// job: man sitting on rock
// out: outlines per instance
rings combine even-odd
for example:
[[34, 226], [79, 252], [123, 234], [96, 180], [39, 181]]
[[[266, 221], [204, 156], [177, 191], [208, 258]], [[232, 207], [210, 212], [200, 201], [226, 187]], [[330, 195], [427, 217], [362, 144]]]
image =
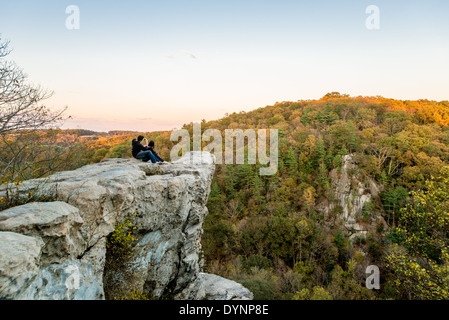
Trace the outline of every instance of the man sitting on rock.
[[[155, 156], [152, 152], [148, 145], [148, 140], [143, 137], [145, 136], [140, 135], [137, 139], [133, 139], [132, 142], [132, 154], [134, 158], [141, 160], [144, 162], [147, 162], [151, 160], [152, 163], [160, 164], [163, 162], [156, 158]], [[147, 141], [146, 145], [141, 145], [143, 140]]]

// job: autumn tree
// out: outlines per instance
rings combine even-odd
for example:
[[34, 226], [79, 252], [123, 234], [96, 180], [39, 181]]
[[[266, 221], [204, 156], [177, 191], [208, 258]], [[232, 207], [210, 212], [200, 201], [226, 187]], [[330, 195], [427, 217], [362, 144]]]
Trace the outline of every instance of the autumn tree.
[[442, 167], [440, 175], [427, 181], [423, 190], [411, 192], [412, 201], [401, 210], [399, 225], [390, 236], [397, 243], [391, 254], [386, 258], [389, 267], [395, 275], [394, 286], [401, 296], [411, 299], [449, 299], [449, 242], [448, 238], [449, 230], [449, 167]]

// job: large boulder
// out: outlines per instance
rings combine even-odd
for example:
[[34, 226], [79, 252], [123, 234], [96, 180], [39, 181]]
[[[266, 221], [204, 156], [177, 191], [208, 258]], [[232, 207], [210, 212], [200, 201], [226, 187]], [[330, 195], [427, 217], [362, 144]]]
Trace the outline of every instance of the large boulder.
[[[133, 159], [111, 159], [71, 171], [57, 173], [48, 178], [26, 181], [22, 183], [16, 193], [44, 195], [56, 202], [34, 203], [0, 212], [0, 230], [11, 231], [30, 240], [22, 245], [34, 246], [30, 257], [21, 257], [31, 266], [30, 275], [26, 276], [14, 290], [4, 289], [0, 294], [0, 299], [96, 299], [113, 298], [115, 294], [124, 296], [131, 291], [145, 291], [157, 298], [169, 292], [174, 297], [199, 278], [202, 227], [207, 211], [206, 205], [215, 168], [215, 157], [207, 152], [191, 152], [179, 160], [161, 165], [146, 163]], [[106, 239], [114, 231], [117, 224], [125, 221], [130, 218], [132, 225], [136, 227], [135, 241], [126, 262], [121, 264], [121, 268], [108, 268], [111, 258], [106, 249]], [[9, 258], [15, 261], [11, 251], [6, 251], [2, 261], [7, 264]], [[110, 292], [109, 288], [121, 288], [121, 292]], [[0, 187], [0, 197], [6, 192], [5, 187]]]
[[39, 263], [41, 254], [41, 250], [45, 243], [40, 239], [19, 234], [10, 232], [0, 232], [0, 299], [15, 299], [21, 291], [28, 287], [39, 272]]
[[254, 296], [252, 292], [251, 292], [240, 284], [216, 275], [204, 273], [200, 273], [197, 279], [193, 282], [177, 296], [178, 299], [187, 300], [252, 300]]
[[102, 239], [80, 259], [67, 259], [61, 263], [56, 263], [48, 265], [42, 265], [33, 281], [28, 286], [24, 286], [15, 299], [20, 300], [102, 300], [105, 296], [103, 286], [103, 271], [105, 263], [105, 239]]
[[64, 202], [59, 202], [41, 203], [35, 202], [12, 208], [1, 212], [0, 217], [0, 231], [9, 231], [31, 236], [35, 236], [43, 240], [45, 245], [42, 251], [41, 263], [56, 263], [61, 262], [68, 258], [75, 258], [83, 253], [85, 244], [79, 230], [81, 226], [84, 222], [79, 213], [78, 209]]

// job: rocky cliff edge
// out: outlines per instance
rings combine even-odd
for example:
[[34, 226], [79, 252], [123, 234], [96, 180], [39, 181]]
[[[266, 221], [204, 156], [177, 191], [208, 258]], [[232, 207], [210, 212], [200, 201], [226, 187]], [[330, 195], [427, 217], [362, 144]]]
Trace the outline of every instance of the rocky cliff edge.
[[[0, 212], [0, 299], [53, 300], [99, 300], [133, 292], [149, 292], [153, 298], [169, 297], [176, 299], [253, 299], [252, 293], [242, 286], [232, 281], [201, 272], [201, 246], [202, 224], [208, 212], [206, 205], [215, 168], [215, 157], [208, 152], [191, 152], [181, 159], [170, 164], [159, 165], [144, 163], [134, 159], [112, 159], [71, 171], [57, 173], [45, 179], [25, 181], [15, 193], [42, 195], [52, 202], [33, 202]], [[108, 264], [107, 238], [113, 233], [118, 223], [122, 223], [128, 218], [135, 229], [133, 233], [135, 237], [130, 255], [120, 268], [105, 268]], [[1, 198], [6, 192], [5, 186], [0, 192]]]

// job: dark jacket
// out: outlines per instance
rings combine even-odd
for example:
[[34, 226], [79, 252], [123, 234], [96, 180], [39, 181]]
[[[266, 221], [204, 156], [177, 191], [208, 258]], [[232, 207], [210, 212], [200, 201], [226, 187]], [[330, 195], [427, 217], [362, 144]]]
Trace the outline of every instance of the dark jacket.
[[137, 139], [133, 139], [132, 142], [132, 154], [135, 159], [137, 155], [137, 154], [142, 151], [147, 151], [148, 149], [148, 148], [143, 146]]

